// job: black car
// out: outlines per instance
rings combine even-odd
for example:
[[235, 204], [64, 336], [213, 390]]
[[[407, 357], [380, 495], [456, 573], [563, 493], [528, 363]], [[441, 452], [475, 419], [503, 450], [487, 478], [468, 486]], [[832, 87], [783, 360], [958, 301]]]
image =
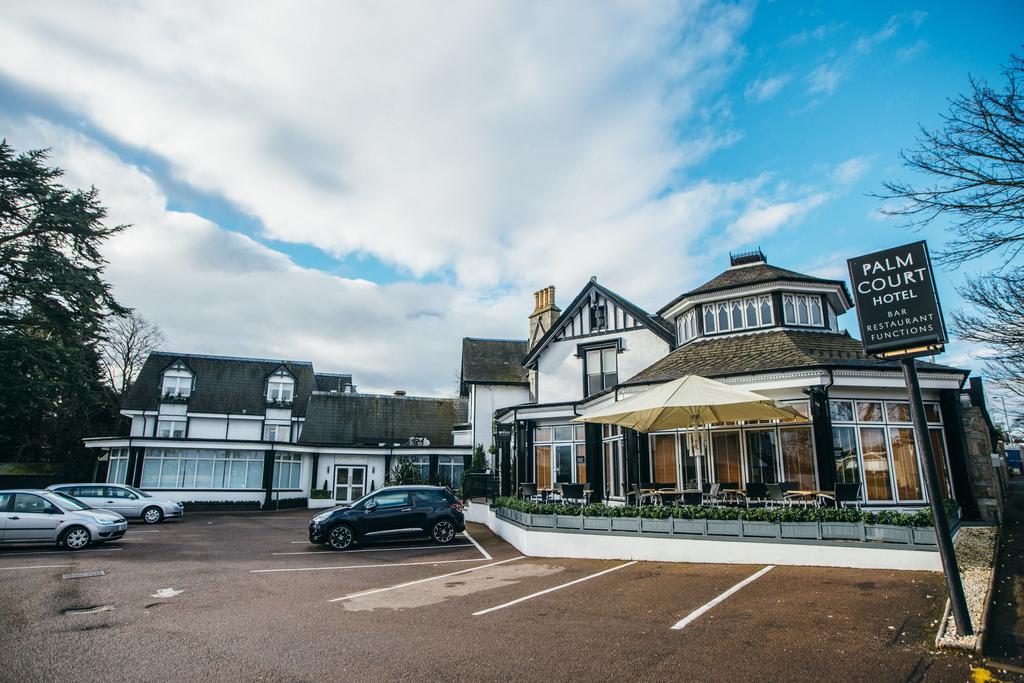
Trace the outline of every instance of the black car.
[[373, 539], [428, 535], [438, 544], [448, 544], [465, 526], [461, 503], [447, 488], [432, 486], [394, 486], [383, 488], [364, 497], [351, 505], [335, 508], [313, 517], [309, 525], [309, 538], [312, 543], [325, 544], [336, 550], [345, 550], [355, 542], [365, 542]]

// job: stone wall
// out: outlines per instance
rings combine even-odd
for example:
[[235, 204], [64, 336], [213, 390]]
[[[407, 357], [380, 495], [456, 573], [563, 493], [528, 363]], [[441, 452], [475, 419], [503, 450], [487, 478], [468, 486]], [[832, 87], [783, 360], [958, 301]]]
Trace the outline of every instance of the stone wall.
[[994, 450], [991, 440], [989, 427], [981, 409], [975, 406], [963, 407], [963, 423], [967, 448], [968, 472], [977, 502], [980, 514], [982, 520], [999, 522], [1002, 518], [1003, 498], [1003, 488], [999, 479], [998, 470], [993, 466], [992, 457]]

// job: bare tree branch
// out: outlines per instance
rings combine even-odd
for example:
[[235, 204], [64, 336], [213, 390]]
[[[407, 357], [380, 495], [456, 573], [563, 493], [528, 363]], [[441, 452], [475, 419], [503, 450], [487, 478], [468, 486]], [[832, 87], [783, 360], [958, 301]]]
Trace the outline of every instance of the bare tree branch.
[[159, 326], [147, 320], [134, 311], [130, 311], [126, 316], [108, 318], [104, 338], [99, 345], [108, 383], [122, 398], [134, 381], [150, 353], [163, 347], [166, 342], [165, 336]]

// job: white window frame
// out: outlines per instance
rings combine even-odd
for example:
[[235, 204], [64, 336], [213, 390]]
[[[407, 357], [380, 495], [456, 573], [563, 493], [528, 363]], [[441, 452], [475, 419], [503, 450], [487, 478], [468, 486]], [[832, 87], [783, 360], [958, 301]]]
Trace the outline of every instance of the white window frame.
[[[824, 309], [821, 296], [816, 294], [812, 294], [792, 292], [786, 292], [782, 293], [783, 301], [783, 314], [784, 324], [802, 327], [825, 328], [829, 321]], [[799, 322], [801, 306], [807, 310], [807, 322]], [[785, 305], [791, 302], [793, 310], [791, 317]], [[813, 321], [816, 313], [818, 318], [817, 322]]]
[[179, 419], [158, 419], [156, 426], [155, 434], [157, 438], [168, 438], [181, 439], [186, 437], [187, 427], [187, 420], [183, 418]]
[[276, 453], [275, 456], [272, 483], [272, 488], [279, 490], [302, 490], [301, 480], [302, 458], [301, 454]]
[[[717, 301], [702, 305], [701, 313], [704, 324], [704, 334], [710, 334], [751, 330], [772, 326], [774, 322], [773, 308], [770, 295], [765, 294]], [[752, 322], [748, 320], [747, 309], [748, 305], [753, 305], [756, 319]], [[738, 307], [740, 325], [736, 325], [735, 314]], [[767, 320], [763, 314], [763, 305], [767, 305], [768, 315]], [[724, 324], [721, 316], [724, 312], [725, 317]], [[709, 316], [712, 324], [708, 326]], [[693, 336], [697, 336], [695, 328]]]
[[[287, 424], [265, 424], [264, 429], [263, 440], [273, 442], [290, 442], [291, 425]], [[284, 434], [282, 436], [282, 430], [284, 430]]]
[[161, 397], [189, 397], [191, 393], [193, 381], [193, 375], [186, 370], [180, 369], [168, 369], [163, 375], [161, 389]]
[[[170, 448], [146, 448], [143, 465], [141, 489], [185, 489], [263, 490], [262, 480], [264, 455], [262, 451]], [[198, 483], [201, 468], [209, 477], [209, 483]], [[233, 485], [232, 481], [236, 474], [242, 474], [243, 485]], [[173, 475], [173, 485], [164, 479]]]
[[282, 368], [268, 378], [267, 384], [266, 399], [269, 403], [290, 403], [294, 400], [295, 380], [293, 376]]

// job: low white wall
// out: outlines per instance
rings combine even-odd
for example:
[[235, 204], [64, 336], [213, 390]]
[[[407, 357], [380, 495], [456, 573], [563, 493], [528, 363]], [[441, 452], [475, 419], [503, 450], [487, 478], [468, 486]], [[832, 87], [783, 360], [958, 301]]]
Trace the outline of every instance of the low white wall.
[[485, 504], [471, 503], [466, 512], [466, 520], [486, 525], [496, 534], [527, 556], [727, 564], [760, 564], [927, 571], [942, 571], [938, 552], [897, 548], [861, 547], [847, 547], [831, 544], [823, 545], [679, 538], [586, 533], [568, 533], [527, 530], [501, 519]]

